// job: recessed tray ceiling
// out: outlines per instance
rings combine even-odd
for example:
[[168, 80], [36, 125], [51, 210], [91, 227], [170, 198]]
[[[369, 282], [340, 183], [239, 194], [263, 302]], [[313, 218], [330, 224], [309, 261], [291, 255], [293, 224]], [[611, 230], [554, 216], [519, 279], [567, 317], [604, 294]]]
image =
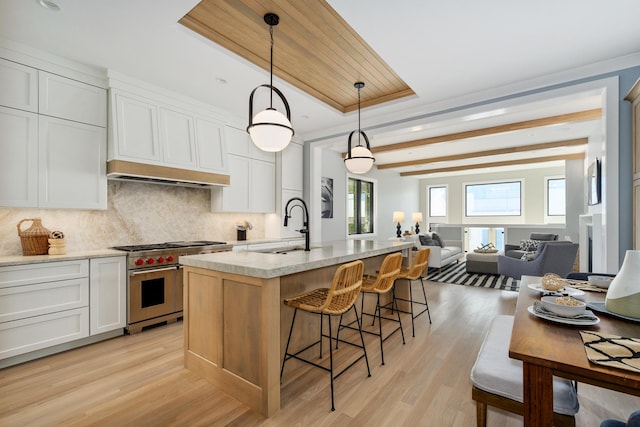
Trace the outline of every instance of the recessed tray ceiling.
[[366, 82], [361, 94], [361, 103], [363, 108], [414, 95], [413, 91], [325, 1], [276, 0], [268, 2], [249, 0], [222, 1], [218, 0], [203, 0], [179, 20], [181, 24], [268, 71], [270, 50], [269, 28], [263, 18], [266, 13], [276, 13], [280, 18], [280, 22], [274, 29], [274, 74], [289, 83], [343, 113], [357, 109], [357, 90], [353, 87], [356, 81]]

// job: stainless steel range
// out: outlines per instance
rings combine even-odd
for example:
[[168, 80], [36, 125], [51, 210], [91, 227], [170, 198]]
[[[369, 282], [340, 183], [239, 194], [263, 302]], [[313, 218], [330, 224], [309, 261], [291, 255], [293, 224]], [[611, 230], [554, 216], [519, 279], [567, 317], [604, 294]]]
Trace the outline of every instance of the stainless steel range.
[[182, 241], [154, 244], [120, 246], [112, 247], [114, 249], [128, 252], [128, 295], [127, 330], [129, 334], [140, 332], [144, 327], [161, 323], [174, 321], [182, 316], [183, 300], [182, 266], [178, 262], [180, 256], [230, 251], [233, 245], [215, 241]]

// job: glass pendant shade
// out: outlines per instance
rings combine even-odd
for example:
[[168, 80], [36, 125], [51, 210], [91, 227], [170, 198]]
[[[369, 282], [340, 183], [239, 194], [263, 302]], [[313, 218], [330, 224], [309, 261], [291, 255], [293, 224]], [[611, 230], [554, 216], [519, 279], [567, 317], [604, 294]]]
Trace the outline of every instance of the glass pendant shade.
[[351, 157], [346, 158], [344, 162], [346, 167], [351, 173], [358, 174], [363, 174], [367, 172], [372, 168], [374, 161], [371, 151], [363, 146], [355, 146], [351, 151]]
[[605, 302], [605, 308], [610, 312], [626, 316], [640, 319], [640, 251], [636, 250], [627, 250], [625, 256], [622, 266], [620, 270], [611, 283], [607, 291]]
[[[289, 106], [284, 94], [273, 85], [273, 27], [279, 24], [279, 18], [276, 14], [270, 13], [264, 14], [264, 20], [269, 26], [271, 46], [270, 51], [270, 84], [264, 84], [257, 87], [252, 91], [249, 100], [249, 123], [247, 130], [253, 143], [261, 150], [267, 152], [277, 152], [283, 150], [290, 142], [294, 134], [294, 131], [291, 125], [291, 114]], [[270, 89], [270, 102], [268, 108], [258, 113], [254, 117], [253, 112], [254, 96], [257, 90], [264, 87]], [[273, 98], [274, 94], [279, 97], [286, 110], [286, 115], [277, 111], [273, 106]]]
[[[358, 130], [350, 132], [348, 139], [348, 150], [346, 158], [344, 160], [345, 166], [349, 172], [356, 174], [363, 174], [369, 171], [372, 167], [375, 160], [371, 151], [368, 136], [360, 129], [360, 91], [364, 84], [363, 82], [357, 82], [353, 85], [358, 89]], [[358, 145], [352, 148], [352, 137], [357, 131], [358, 137]], [[366, 143], [366, 147], [360, 144], [360, 138], [362, 137]]]
[[290, 142], [293, 135], [293, 131], [289, 119], [283, 114], [274, 109], [268, 108], [255, 115], [252, 122], [252, 126], [248, 129], [251, 139], [256, 146], [260, 149], [267, 152], [275, 152], [283, 150]]

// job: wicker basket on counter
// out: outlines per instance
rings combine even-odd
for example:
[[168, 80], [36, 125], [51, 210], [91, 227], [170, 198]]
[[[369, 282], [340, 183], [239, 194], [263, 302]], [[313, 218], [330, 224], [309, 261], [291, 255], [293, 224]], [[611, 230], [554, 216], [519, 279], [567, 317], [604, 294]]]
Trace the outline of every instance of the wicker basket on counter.
[[[23, 219], [17, 224], [18, 234], [21, 240], [22, 248], [24, 256], [40, 255], [44, 255], [48, 254], [49, 245], [48, 240], [51, 232], [43, 226], [40, 218], [33, 218], [31, 219]], [[32, 221], [32, 226], [25, 230], [21, 230], [22, 223]]]

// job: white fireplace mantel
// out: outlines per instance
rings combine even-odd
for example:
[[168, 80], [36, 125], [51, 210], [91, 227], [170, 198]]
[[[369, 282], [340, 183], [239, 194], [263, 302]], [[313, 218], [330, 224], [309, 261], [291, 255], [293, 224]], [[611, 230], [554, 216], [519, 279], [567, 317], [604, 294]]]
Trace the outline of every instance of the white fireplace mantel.
[[[598, 213], [579, 215], [579, 249], [580, 271], [586, 272], [590, 271], [595, 272], [606, 272], [604, 252], [604, 243], [602, 237], [602, 215]], [[592, 239], [591, 245], [592, 267], [589, 271], [588, 260], [589, 262], [589, 235]]]

